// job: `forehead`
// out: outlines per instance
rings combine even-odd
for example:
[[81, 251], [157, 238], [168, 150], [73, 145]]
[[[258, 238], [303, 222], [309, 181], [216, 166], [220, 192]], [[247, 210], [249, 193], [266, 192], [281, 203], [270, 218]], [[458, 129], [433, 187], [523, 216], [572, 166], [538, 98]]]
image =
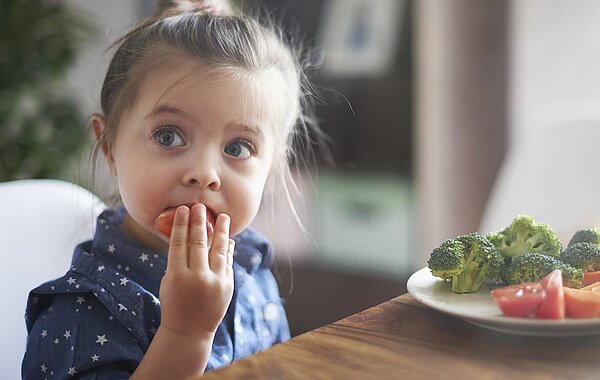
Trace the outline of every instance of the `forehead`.
[[225, 67], [215, 68], [195, 59], [183, 57], [173, 57], [171, 64], [153, 68], [145, 74], [137, 92], [136, 104], [145, 109], [159, 109], [165, 105], [181, 109], [187, 112], [201, 114], [207, 110], [218, 111], [232, 122], [247, 124], [263, 129], [263, 133], [274, 130], [285, 121], [286, 111], [284, 96], [285, 89], [277, 77], [277, 72], [247, 73], [240, 69]]

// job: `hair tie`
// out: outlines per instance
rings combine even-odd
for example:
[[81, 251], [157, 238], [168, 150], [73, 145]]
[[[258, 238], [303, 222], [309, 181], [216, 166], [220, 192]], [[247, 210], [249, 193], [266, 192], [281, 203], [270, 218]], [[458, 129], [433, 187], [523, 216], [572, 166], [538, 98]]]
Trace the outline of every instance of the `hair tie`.
[[231, 13], [231, 8], [229, 4], [226, 0], [162, 0], [159, 5], [159, 13], [162, 15], [168, 15], [193, 12], [193, 13], [202, 14], [223, 15]]

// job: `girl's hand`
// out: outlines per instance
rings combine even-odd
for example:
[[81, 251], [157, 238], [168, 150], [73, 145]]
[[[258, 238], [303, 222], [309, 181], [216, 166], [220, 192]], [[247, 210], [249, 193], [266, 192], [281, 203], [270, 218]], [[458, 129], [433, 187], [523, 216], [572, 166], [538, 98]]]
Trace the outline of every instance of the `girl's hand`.
[[161, 327], [189, 339], [196, 337], [203, 338], [213, 335], [224, 316], [232, 297], [234, 284], [232, 267], [235, 242], [229, 238], [230, 217], [221, 213], [216, 220], [212, 245], [209, 250], [206, 223], [206, 207], [202, 204], [196, 204], [190, 209], [185, 206], [177, 207], [169, 246], [167, 270], [160, 287], [161, 313]]

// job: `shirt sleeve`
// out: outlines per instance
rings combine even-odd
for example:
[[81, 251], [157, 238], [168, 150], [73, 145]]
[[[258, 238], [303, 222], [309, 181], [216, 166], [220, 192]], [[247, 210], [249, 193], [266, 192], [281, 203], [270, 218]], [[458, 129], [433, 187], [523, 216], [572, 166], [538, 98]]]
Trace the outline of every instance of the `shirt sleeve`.
[[35, 317], [31, 324], [25, 354], [22, 365], [22, 376], [23, 380], [34, 379], [128, 379], [143, 357], [144, 352], [129, 330], [119, 322], [107, 308], [91, 293], [80, 293], [78, 294], [63, 294], [53, 295], [51, 301]]

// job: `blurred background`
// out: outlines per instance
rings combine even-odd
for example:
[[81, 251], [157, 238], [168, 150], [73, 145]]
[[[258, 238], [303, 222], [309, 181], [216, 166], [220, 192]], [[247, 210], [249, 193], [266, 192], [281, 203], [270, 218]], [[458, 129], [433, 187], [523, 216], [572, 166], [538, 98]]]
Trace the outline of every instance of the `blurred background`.
[[[268, 215], [259, 215], [254, 226], [272, 239], [277, 253], [276, 270], [294, 336], [404, 293], [408, 276], [425, 265], [431, 249], [449, 237], [478, 230], [484, 232], [506, 226], [515, 214], [528, 212], [555, 227], [563, 238], [580, 225], [597, 224], [596, 175], [591, 161], [600, 114], [600, 2], [593, 0], [480, 1], [476, 0], [247, 0], [240, 2], [247, 11], [262, 8], [280, 22], [290, 35], [301, 36], [308, 46], [320, 52], [320, 67], [311, 74], [322, 100], [317, 109], [322, 129], [330, 136], [334, 165], [322, 160], [314, 181], [298, 178], [305, 196], [297, 204], [311, 237], [305, 238], [287, 215], [275, 215], [281, 222], [271, 227]], [[0, 0], [0, 181], [34, 178], [60, 178], [88, 186], [91, 137], [86, 118], [99, 109], [99, 93], [110, 56], [109, 45], [126, 30], [155, 11], [156, 0], [53, 0]], [[106, 188], [101, 185], [93, 189], [103, 197], [112, 182], [105, 177]]]

